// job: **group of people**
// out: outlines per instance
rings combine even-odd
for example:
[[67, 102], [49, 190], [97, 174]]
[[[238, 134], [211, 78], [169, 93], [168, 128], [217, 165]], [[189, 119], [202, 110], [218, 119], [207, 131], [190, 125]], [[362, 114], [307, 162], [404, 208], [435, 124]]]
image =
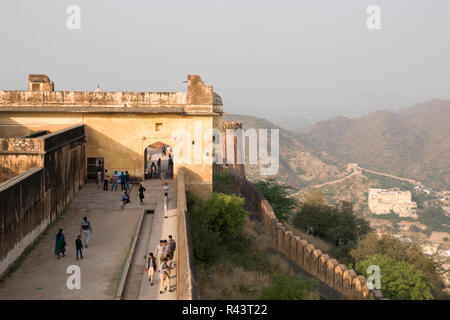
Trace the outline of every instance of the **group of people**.
[[[146, 165], [145, 170], [145, 178], [151, 179], [155, 179], [160, 178], [164, 180], [166, 178], [166, 174], [170, 175], [171, 176], [173, 172], [173, 161], [172, 154], [169, 154], [167, 169], [167, 172], [162, 166], [162, 162], [160, 157], [156, 162], [152, 162], [149, 169]], [[163, 155], [165, 155], [164, 152]]]
[[[75, 240], [76, 256], [76, 260], [79, 260], [79, 256], [83, 260], [82, 248], [88, 248], [88, 243], [92, 232], [92, 228], [90, 223], [85, 215], [81, 224], [80, 231]], [[58, 260], [62, 257], [60, 256], [65, 257], [66, 246], [67, 246], [63, 232], [63, 229], [59, 229], [59, 231], [56, 236], [55, 250], [55, 254]], [[84, 239], [84, 247], [83, 243], [82, 239]]]
[[119, 184], [121, 187], [121, 191], [128, 190], [129, 192], [130, 188], [130, 176], [128, 172], [128, 171], [123, 172], [123, 171], [120, 172], [114, 171], [111, 180], [107, 169], [105, 169], [104, 175], [101, 170], [97, 170], [97, 183], [99, 188], [102, 183], [102, 178], [103, 180], [103, 190], [108, 192], [108, 187], [110, 182], [111, 184], [111, 191], [117, 191]]
[[153, 285], [154, 281], [154, 274], [157, 270], [158, 265], [160, 276], [160, 293], [162, 294], [168, 291], [173, 292], [170, 288], [170, 277], [171, 271], [175, 268], [175, 264], [173, 261], [174, 253], [176, 249], [176, 243], [170, 234], [167, 240], [160, 240], [159, 244], [156, 248], [154, 253], [152, 252], [149, 253], [147, 259], [147, 264], [145, 270], [148, 274], [150, 285]]
[[150, 167], [150, 173], [149, 171], [147, 167], [146, 166], [145, 173], [145, 177], [151, 179], [155, 179], [159, 177], [163, 179], [165, 179], [165, 170], [161, 170], [161, 158], [159, 158], [157, 162], [157, 167], [153, 161]]
[[[150, 284], [154, 285], [154, 274], [157, 270], [160, 274], [160, 293], [162, 294], [168, 291], [173, 292], [170, 288], [170, 277], [171, 271], [175, 268], [175, 264], [173, 260], [176, 247], [176, 243], [171, 234], [169, 235], [167, 240], [161, 240], [154, 252], [149, 252], [145, 270], [148, 275]], [[92, 226], [85, 215], [80, 227], [80, 231], [75, 240], [76, 256], [76, 260], [83, 259], [83, 249], [88, 248], [88, 244], [92, 230]], [[58, 259], [65, 257], [65, 253], [67, 244], [63, 233], [63, 229], [60, 229], [56, 236], [55, 253]], [[167, 182], [163, 185], [165, 218], [168, 217], [167, 212], [169, 187]], [[130, 202], [129, 196], [127, 191], [129, 188], [127, 184], [125, 184], [121, 200], [122, 200], [122, 209], [125, 204]], [[139, 195], [140, 203], [143, 204], [143, 202], [145, 189], [141, 183], [139, 189]], [[105, 186], [107, 191], [107, 170], [105, 170]], [[117, 170], [115, 174], [117, 177]]]
[[[167, 218], [168, 217], [167, 212], [168, 201], [168, 196], [169, 188], [168, 183], [165, 183], [163, 187], [164, 197], [163, 201], [165, 213], [165, 218]], [[131, 202], [129, 194], [127, 190], [124, 190], [124, 191], [121, 197], [121, 209], [123, 209], [125, 205]], [[141, 184], [140, 183], [138, 190], [138, 196], [140, 201], [140, 205], [143, 205], [145, 196], [144, 193], [147, 189]]]

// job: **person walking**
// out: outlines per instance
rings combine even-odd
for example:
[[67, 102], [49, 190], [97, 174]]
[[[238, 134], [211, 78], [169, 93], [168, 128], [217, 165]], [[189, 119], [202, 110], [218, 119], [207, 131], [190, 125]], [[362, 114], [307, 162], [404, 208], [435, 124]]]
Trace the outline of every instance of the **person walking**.
[[165, 197], [163, 199], [164, 216], [164, 218], [168, 218], [168, 199], [169, 198]]
[[173, 176], [173, 160], [171, 155], [169, 155], [168, 163], [168, 167], [169, 175], [172, 176]]
[[[164, 256], [163, 261], [160, 266], [160, 294], [162, 294], [169, 290], [170, 293], [169, 269], [170, 271], [168, 264], [167, 265], [168, 259], [169, 258], [165, 257]], [[162, 290], [165, 289], [165, 291]]]
[[158, 158], [157, 165], [158, 172], [160, 175], [161, 171], [161, 158]]
[[129, 171], [126, 171], [125, 176], [126, 190], [128, 190], [129, 192], [130, 188], [130, 176], [128, 172]]
[[165, 238], [164, 243], [164, 245], [163, 252], [165, 258], [168, 254], [169, 250], [168, 242]]
[[81, 237], [80, 235], [77, 235], [77, 239], [75, 240], [76, 254], [76, 260], [80, 260], [78, 259], [80, 253], [80, 258], [83, 259], [82, 250], [83, 247]]
[[[165, 257], [164, 252], [164, 241], [162, 240], [160, 240], [160, 244], [156, 247], [155, 252], [155, 257], [157, 257], [159, 262], [158, 261], [158, 266], [160, 266], [163, 261], [164, 257]], [[161, 272], [161, 269], [160, 270]]]
[[151, 178], [155, 178], [156, 168], [156, 164], [155, 166], [154, 162], [152, 162], [151, 169]]
[[141, 183], [139, 188], [139, 190], [138, 188], [139, 194], [140, 204], [143, 205], [144, 203], [143, 201], [144, 197], [144, 193], [146, 190], [142, 185]]
[[168, 255], [166, 256], [167, 262], [166, 262], [168, 270], [167, 273], [168, 274], [167, 281], [167, 288], [169, 289], [169, 293], [170, 292], [174, 291], [170, 289], [170, 280], [171, 272], [175, 267], [175, 263], [173, 262], [173, 258]]
[[124, 189], [124, 191], [121, 197], [122, 205], [121, 204], [121, 209], [123, 209], [125, 204], [131, 203], [130, 202], [129, 196], [126, 189], [125, 191]]
[[162, 148], [162, 155], [165, 156], [166, 156], [166, 145], [163, 145]]
[[164, 195], [163, 199], [164, 213], [164, 217], [167, 218], [168, 218], [168, 206], [169, 200], [168, 195], [169, 191], [169, 187], [167, 183], [167, 181], [164, 185], [163, 190]]
[[100, 188], [102, 181], [102, 173], [100, 169], [98, 169], [97, 174], [97, 182], [98, 188]]
[[150, 281], [150, 285], [153, 285], [154, 279], [154, 272], [156, 272], [156, 259], [151, 251], [148, 255], [146, 272], [148, 273], [149, 281]]
[[104, 180], [103, 190], [106, 191], [108, 191], [109, 176], [108, 171], [109, 170], [105, 169]]
[[63, 229], [59, 229], [59, 231], [56, 236], [55, 250], [55, 254], [57, 257], [57, 259], [60, 259], [60, 255], [61, 253], [64, 258], [65, 256], [65, 250], [66, 244], [64, 234], [62, 233]]
[[169, 202], [168, 193], [169, 193], [169, 189], [170, 189], [167, 182], [165, 182], [163, 186], [163, 189], [164, 197], [167, 198], [167, 203]]
[[173, 240], [172, 235], [169, 235], [168, 238], [169, 238], [168, 242], [168, 246], [169, 250], [168, 251], [168, 255], [169, 255], [171, 259], [173, 259], [175, 250], [176, 250], [176, 243], [174, 239]]
[[84, 220], [81, 225], [80, 230], [80, 238], [82, 233], [84, 240], [84, 247], [88, 248], [88, 244], [92, 230], [90, 222], [88, 221], [86, 216], [82, 219]]
[[118, 177], [117, 171], [115, 171], [112, 177], [112, 184], [111, 191], [114, 191], [114, 187], [116, 192], [117, 191]]

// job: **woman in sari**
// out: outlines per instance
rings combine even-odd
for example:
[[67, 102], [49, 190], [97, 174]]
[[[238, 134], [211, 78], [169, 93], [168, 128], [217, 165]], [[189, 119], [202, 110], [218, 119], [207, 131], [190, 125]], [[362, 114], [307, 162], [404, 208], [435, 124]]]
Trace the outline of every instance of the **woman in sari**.
[[60, 255], [62, 252], [62, 256], [65, 257], [65, 248], [66, 244], [64, 236], [62, 232], [62, 229], [59, 229], [59, 231], [56, 236], [55, 251], [55, 253], [57, 257], [57, 259], [60, 259]]

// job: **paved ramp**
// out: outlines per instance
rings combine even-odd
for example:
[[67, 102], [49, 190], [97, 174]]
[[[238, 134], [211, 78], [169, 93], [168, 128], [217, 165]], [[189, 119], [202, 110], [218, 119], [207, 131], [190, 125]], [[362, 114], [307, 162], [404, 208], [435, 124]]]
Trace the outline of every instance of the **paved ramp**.
[[129, 300], [133, 300], [137, 299], [144, 300], [176, 300], [176, 270], [173, 270], [171, 276], [171, 288], [174, 292], [166, 292], [160, 295], [159, 290], [160, 281], [158, 271], [154, 276], [154, 286], [150, 285], [147, 274], [144, 269], [147, 261], [147, 256], [149, 252], [154, 252], [161, 239], [167, 239], [170, 234], [177, 242], [176, 235], [177, 212], [176, 207], [176, 183], [171, 180], [166, 180], [170, 188], [169, 195], [168, 218], [164, 218], [164, 214], [162, 186], [163, 182], [160, 180], [147, 180], [144, 184], [146, 190], [143, 208], [147, 211], [154, 210], [154, 213], [145, 213], [144, 219], [135, 249], [130, 268], [129, 275], [125, 283], [124, 292], [122, 299]]
[[[169, 218], [165, 219], [162, 205], [163, 191], [163, 180], [146, 180], [145, 206], [139, 204], [136, 184], [131, 189], [131, 203], [120, 209], [120, 191], [104, 191], [94, 183], [87, 183], [74, 198], [65, 213], [53, 224], [49, 227], [47, 232], [28, 255], [24, 258], [19, 268], [0, 284], [0, 299], [65, 299], [69, 300], [86, 299], [114, 299], [123, 273], [125, 261], [130, 254], [130, 250], [140, 218], [144, 210], [154, 208], [154, 214], [145, 214], [139, 235], [123, 294], [124, 299], [176, 299], [176, 292], [159, 295], [159, 274], [155, 273], [155, 284], [151, 287], [144, 271], [145, 256], [155, 249], [160, 239], [166, 239], [170, 233], [176, 240], [176, 182], [166, 179], [170, 186], [169, 199]], [[88, 248], [83, 250], [84, 260], [76, 260], [74, 243], [85, 214], [92, 225], [93, 231]], [[69, 276], [66, 272], [69, 265], [78, 265], [81, 271], [81, 289], [68, 290], [66, 283]], [[55, 237], [59, 227], [63, 229], [67, 244], [66, 257], [57, 260], [54, 254]], [[175, 269], [171, 281], [172, 289], [176, 289]]]

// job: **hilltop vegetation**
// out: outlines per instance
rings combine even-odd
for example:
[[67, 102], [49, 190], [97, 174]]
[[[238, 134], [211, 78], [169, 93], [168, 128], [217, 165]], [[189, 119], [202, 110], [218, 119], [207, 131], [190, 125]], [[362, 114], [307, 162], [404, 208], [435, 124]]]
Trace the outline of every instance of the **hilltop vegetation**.
[[[342, 202], [339, 207], [328, 206], [324, 201], [320, 190], [309, 193], [304, 202], [300, 204], [297, 211], [290, 222], [296, 227], [319, 238], [334, 242], [334, 247], [327, 253], [337, 258], [340, 263], [344, 263], [361, 275], [370, 276], [366, 273], [368, 266], [377, 265], [381, 270], [381, 289], [385, 297], [392, 299], [408, 299], [417, 300], [446, 298], [443, 292], [444, 287], [440, 277], [438, 264], [421, 252], [420, 247], [416, 244], [405, 244], [392, 236], [384, 235], [380, 238], [372, 231], [367, 221], [353, 213], [351, 203]], [[268, 200], [271, 205], [277, 206], [278, 198]]]
[[[229, 300], [240, 299], [290, 299], [294, 300], [313, 299], [319, 299], [315, 290], [316, 282], [296, 277], [291, 267], [282, 255], [273, 250], [272, 241], [269, 236], [265, 234], [263, 224], [250, 216], [251, 208], [246, 208], [243, 199], [233, 193], [229, 175], [223, 174], [214, 177], [214, 190], [209, 199], [204, 200], [192, 193], [187, 192], [187, 202], [191, 228], [196, 278], [199, 284], [200, 294], [201, 299], [225, 299]], [[217, 192], [226, 192], [227, 194]]]
[[388, 235], [383, 235], [380, 239], [376, 234], [370, 233], [364, 239], [359, 242], [357, 247], [349, 253], [356, 272], [364, 273], [369, 265], [377, 265], [380, 267], [382, 292], [388, 299], [410, 299], [414, 300], [433, 299], [440, 299], [445, 297], [442, 291], [443, 285], [438, 272], [439, 268], [437, 264], [421, 252], [420, 247], [416, 244], [406, 244], [393, 237]]
[[[357, 162], [361, 167], [418, 180], [427, 185], [439, 189], [450, 189], [450, 101], [442, 100], [433, 100], [395, 113], [386, 110], [374, 112], [356, 119], [336, 117], [326, 121], [319, 122], [299, 131], [286, 130], [266, 120], [257, 117], [240, 115], [226, 115], [223, 120], [228, 121], [243, 120], [243, 129], [280, 129], [280, 169], [278, 178], [296, 188], [300, 188], [333, 180], [345, 175], [346, 163]], [[246, 165], [249, 180], [259, 180], [259, 165]]]
[[317, 123], [294, 134], [303, 144], [315, 150], [325, 151], [329, 154], [346, 162], [358, 162], [361, 167], [385, 172], [418, 180], [432, 187], [446, 189], [450, 184], [450, 101], [442, 100], [433, 100], [396, 113], [388, 111], [379, 111], [354, 119], [342, 117], [336, 117], [329, 120]]

